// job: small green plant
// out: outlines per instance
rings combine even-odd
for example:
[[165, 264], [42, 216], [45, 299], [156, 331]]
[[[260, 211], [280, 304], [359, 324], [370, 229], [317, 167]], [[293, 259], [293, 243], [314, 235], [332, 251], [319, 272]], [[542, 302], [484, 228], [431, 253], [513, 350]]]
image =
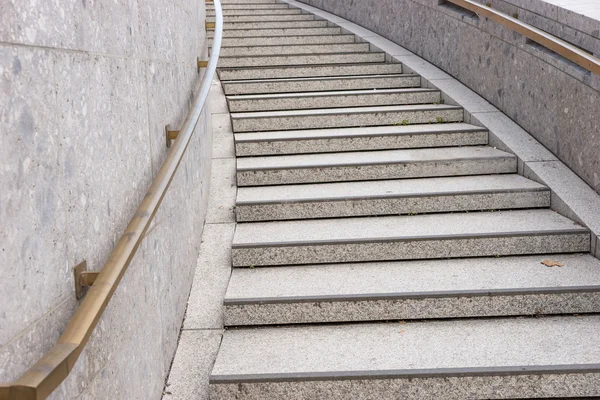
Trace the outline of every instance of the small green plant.
[[409, 124], [409, 121], [407, 120], [403, 120], [401, 123], [401, 125], [405, 126]]
[[519, 19], [519, 15], [518, 12], [516, 12], [512, 14], [513, 18], [518, 19]]
[[436, 122], [439, 124], [444, 122], [444, 121], [443, 117], [438, 116], [437, 118], [436, 116]]

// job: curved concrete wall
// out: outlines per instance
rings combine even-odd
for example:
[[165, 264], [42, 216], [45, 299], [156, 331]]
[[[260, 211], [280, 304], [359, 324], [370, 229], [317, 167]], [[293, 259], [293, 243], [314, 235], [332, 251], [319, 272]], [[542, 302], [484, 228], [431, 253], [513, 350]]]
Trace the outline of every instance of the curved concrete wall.
[[[0, 175], [0, 382], [9, 382], [17, 378], [53, 345], [76, 308], [72, 267], [85, 259], [92, 271], [101, 268], [136, 209], [166, 155], [164, 127], [168, 122], [177, 129], [185, 117], [201, 78], [196, 71], [196, 57], [207, 54], [204, 26], [204, 0], [117, 0], [113, 1], [3, 0], [0, 15], [0, 118], [1, 122]], [[70, 377], [51, 397], [57, 399], [159, 399], [175, 349], [196, 263], [207, 202], [212, 140], [210, 113], [205, 112], [178, 172], [146, 238]]]
[[[406, 48], [448, 72], [501, 110], [530, 133], [600, 193], [600, 76], [593, 75], [550, 51], [497, 24], [439, 0], [373, 0], [353, 1], [331, 0], [300, 0], [305, 3], [323, 9], [371, 30]], [[487, 0], [494, 7], [575, 44], [596, 55], [600, 55], [600, 22], [590, 19], [540, 0]]]

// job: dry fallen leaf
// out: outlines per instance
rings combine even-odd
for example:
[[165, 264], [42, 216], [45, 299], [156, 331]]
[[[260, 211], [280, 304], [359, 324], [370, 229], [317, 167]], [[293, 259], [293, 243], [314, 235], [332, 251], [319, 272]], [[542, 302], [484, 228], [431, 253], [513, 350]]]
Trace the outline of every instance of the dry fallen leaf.
[[548, 267], [553, 267], [555, 266], [562, 267], [565, 265], [562, 263], [557, 261], [546, 259], [548, 260], [544, 260], [540, 263]]

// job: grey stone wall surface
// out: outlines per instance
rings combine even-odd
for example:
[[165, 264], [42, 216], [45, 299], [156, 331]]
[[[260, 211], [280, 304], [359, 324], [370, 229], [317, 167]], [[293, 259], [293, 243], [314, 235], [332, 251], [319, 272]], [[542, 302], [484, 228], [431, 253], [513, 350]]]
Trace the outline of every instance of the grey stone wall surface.
[[[325, 10], [373, 31], [406, 48], [444, 70], [489, 101], [530, 133], [600, 194], [600, 76], [595, 75], [503, 26], [439, 0], [301, 0], [302, 2]], [[486, 2], [498, 9], [581, 47], [593, 54], [600, 55], [600, 21], [539, 0], [492, 0]]]
[[[86, 259], [90, 270], [100, 270], [134, 213], [167, 154], [164, 133], [165, 123], [177, 129], [184, 119], [201, 80], [196, 68], [196, 56], [207, 56], [207, 43], [204, 30], [205, 2], [196, 0], [104, 0], [0, 0], [0, 384], [15, 380], [54, 344], [79, 303], [75, 299], [72, 267]], [[204, 112], [186, 154], [153, 223], [91, 339], [68, 379], [50, 397], [56, 399], [159, 399], [174, 354], [198, 256], [207, 205], [212, 153], [212, 132], [209, 110]]]

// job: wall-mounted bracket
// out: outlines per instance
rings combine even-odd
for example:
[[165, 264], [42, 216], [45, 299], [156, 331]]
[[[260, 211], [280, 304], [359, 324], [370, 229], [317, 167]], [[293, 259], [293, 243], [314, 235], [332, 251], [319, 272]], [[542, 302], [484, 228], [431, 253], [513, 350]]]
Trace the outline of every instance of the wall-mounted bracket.
[[87, 271], [87, 262], [83, 261], [74, 268], [74, 278], [76, 297], [78, 299], [82, 298], [85, 294], [88, 287], [92, 286], [96, 279], [99, 274], [98, 272]]
[[206, 29], [207, 31], [211, 29], [215, 30], [215, 22], [210, 22], [206, 21], [205, 23]]
[[208, 61], [202, 60], [199, 58], [197, 58], [197, 68], [199, 73], [202, 68], [206, 68], [208, 65]]
[[176, 130], [171, 130], [170, 125], [170, 124], [165, 125], [166, 147], [167, 145], [168, 149], [172, 144], [172, 140], [176, 139], [180, 131]]

